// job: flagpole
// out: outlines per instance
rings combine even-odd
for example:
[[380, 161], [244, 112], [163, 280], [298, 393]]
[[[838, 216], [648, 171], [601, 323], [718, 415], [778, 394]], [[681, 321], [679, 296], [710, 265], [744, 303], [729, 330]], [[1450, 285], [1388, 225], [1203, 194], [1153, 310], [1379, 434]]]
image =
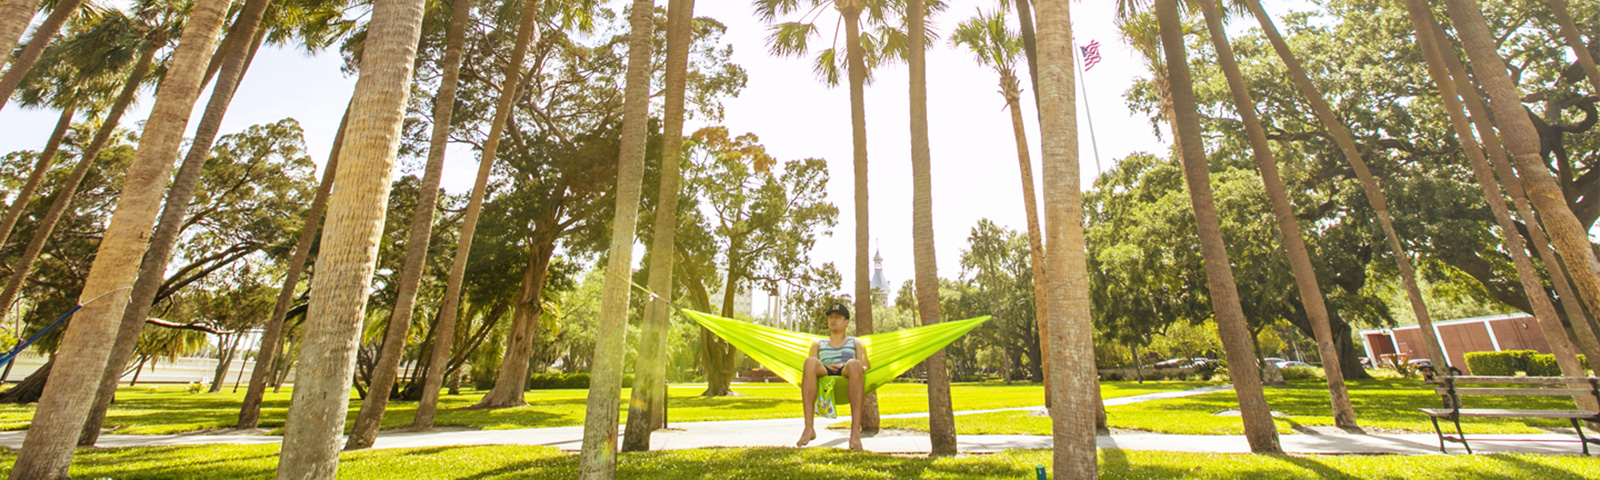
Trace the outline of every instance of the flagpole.
[[[1088, 121], [1091, 137], [1091, 143], [1095, 157], [1096, 169], [1096, 178], [1102, 173], [1096, 137], [1086, 87], [1084, 80], [1084, 71], [1081, 60], [1075, 63], [1078, 71], [1078, 82], [1082, 95], [1085, 114]], [[1074, 40], [1074, 51], [1079, 54], [1074, 56], [1081, 59], [1082, 50], [1078, 47]]]

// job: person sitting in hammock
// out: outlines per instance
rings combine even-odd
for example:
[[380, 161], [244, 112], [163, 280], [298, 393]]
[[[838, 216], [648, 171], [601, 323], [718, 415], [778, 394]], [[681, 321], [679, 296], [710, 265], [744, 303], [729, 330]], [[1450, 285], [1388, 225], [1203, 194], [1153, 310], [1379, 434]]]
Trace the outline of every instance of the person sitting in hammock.
[[862, 405], [865, 392], [865, 373], [869, 367], [865, 346], [855, 337], [846, 335], [846, 331], [850, 324], [850, 312], [848, 304], [836, 301], [827, 311], [830, 336], [813, 343], [804, 367], [801, 384], [803, 406], [805, 417], [805, 429], [796, 446], [804, 447], [817, 437], [812, 424], [817, 401], [819, 379], [828, 376], [842, 376], [848, 379], [848, 393], [851, 410], [851, 428], [849, 444], [850, 449], [859, 451], [863, 449], [860, 438]]

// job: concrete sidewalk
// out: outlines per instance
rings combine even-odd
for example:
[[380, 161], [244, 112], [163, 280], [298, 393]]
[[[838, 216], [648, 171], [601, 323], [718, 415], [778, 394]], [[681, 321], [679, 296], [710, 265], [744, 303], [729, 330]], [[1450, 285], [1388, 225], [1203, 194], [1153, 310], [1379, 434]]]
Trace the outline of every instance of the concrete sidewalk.
[[[792, 447], [803, 429], [803, 418], [676, 423], [651, 435], [652, 451], [725, 447]], [[582, 446], [583, 426], [529, 429], [414, 432], [387, 432], [379, 435], [374, 448], [399, 448], [481, 445], [514, 445], [547, 446], [576, 451]], [[1438, 454], [1437, 436], [1424, 434], [1281, 434], [1280, 440], [1285, 452], [1303, 454]], [[1113, 449], [1224, 453], [1250, 453], [1249, 445], [1243, 436], [1181, 435], [1138, 433], [1096, 437], [1100, 449]], [[1529, 435], [1468, 435], [1476, 453], [1517, 453], [1578, 454], [1582, 449], [1575, 435], [1537, 434]], [[187, 434], [183, 435], [101, 435], [97, 448], [218, 444], [269, 444], [282, 442], [280, 436]], [[1049, 449], [1053, 443], [1050, 436], [1016, 435], [958, 435], [958, 449], [964, 453], [991, 453], [1014, 449]], [[918, 432], [888, 431], [862, 441], [867, 450], [882, 453], [927, 453], [932, 449], [928, 434]], [[833, 419], [817, 418], [813, 421], [818, 437], [809, 446], [845, 448], [848, 444], [848, 431], [826, 428], [849, 417]], [[1204, 394], [1229, 390], [1225, 385], [1178, 392], [1166, 392], [1105, 400], [1108, 406]], [[21, 447], [26, 431], [0, 432], [0, 446], [16, 449]], [[955, 412], [960, 415], [1005, 411], [1036, 410], [1041, 407], [1016, 408]], [[887, 418], [927, 417], [926, 412], [883, 416]], [[1466, 453], [1458, 444], [1451, 444], [1450, 453]]]

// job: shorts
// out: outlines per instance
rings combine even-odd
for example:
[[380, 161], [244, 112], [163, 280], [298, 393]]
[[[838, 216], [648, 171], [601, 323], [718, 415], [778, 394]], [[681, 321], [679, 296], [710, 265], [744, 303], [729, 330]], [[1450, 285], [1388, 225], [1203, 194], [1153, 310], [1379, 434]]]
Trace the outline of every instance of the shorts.
[[832, 365], [825, 365], [824, 369], [826, 373], [826, 376], [843, 376], [843, 372], [844, 364], [836, 364]]

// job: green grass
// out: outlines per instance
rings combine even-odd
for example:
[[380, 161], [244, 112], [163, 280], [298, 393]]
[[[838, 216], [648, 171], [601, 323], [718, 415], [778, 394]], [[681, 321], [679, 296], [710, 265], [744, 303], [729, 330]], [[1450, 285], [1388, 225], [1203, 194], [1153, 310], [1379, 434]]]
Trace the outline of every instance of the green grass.
[[[1536, 478], [1542, 480], [1600, 478], [1600, 459], [1569, 456], [1512, 455], [1391, 456], [1270, 456], [1111, 450], [1100, 451], [1100, 478], [1117, 479], [1177, 478], [1224, 479], [1480, 479]], [[788, 480], [799, 478], [860, 479], [1033, 479], [1035, 465], [1051, 465], [1049, 451], [1014, 451], [996, 454], [935, 459], [853, 452], [828, 448], [744, 448], [670, 451], [620, 455], [617, 478], [647, 478], [653, 480], [721, 479]], [[436, 480], [465, 479], [572, 478], [576, 471], [576, 456], [545, 447], [507, 446], [481, 446], [380, 450], [341, 453], [339, 479], [426, 478]], [[70, 473], [74, 478], [161, 479], [270, 479], [276, 467], [277, 445], [214, 445], [204, 446], [82, 450], [77, 455]], [[16, 453], [0, 451], [0, 474], [8, 473]]]
[[[1237, 408], [1237, 399], [1233, 391], [1107, 407], [1107, 422], [1109, 427], [1172, 434], [1235, 435], [1243, 433], [1241, 420], [1235, 416], [1217, 416], [1217, 412]], [[1440, 399], [1419, 380], [1399, 379], [1354, 380], [1348, 383], [1353, 406], [1361, 426], [1385, 431], [1433, 432], [1432, 423], [1416, 409], [1441, 407]], [[1332, 426], [1333, 422], [1326, 384], [1320, 380], [1292, 382], [1288, 387], [1266, 387], [1267, 400], [1273, 409], [1291, 417], [1275, 419], [1280, 433], [1291, 433], [1294, 426]], [[1050, 418], [1031, 416], [1026, 412], [996, 412], [961, 416], [956, 423], [958, 434], [1017, 434], [1048, 435], [1051, 431]], [[1544, 433], [1539, 427], [1569, 427], [1565, 420], [1537, 419], [1490, 419], [1471, 418], [1462, 421], [1467, 434]], [[1548, 397], [1464, 397], [1465, 408], [1562, 409], [1575, 408], [1570, 398]], [[927, 419], [883, 419], [882, 427], [927, 431]]]
[[[105, 425], [120, 434], [170, 434], [235, 426], [243, 393], [189, 394], [180, 386], [121, 388], [116, 402], [109, 411]], [[524, 394], [530, 406], [495, 410], [466, 410], [481, 398], [484, 393], [465, 389], [461, 395], [445, 395], [441, 398], [435, 424], [485, 429], [508, 429], [582, 425], [587, 401], [587, 390], [535, 390]], [[675, 385], [670, 391], [669, 414], [672, 422], [733, 420], [801, 417], [800, 390], [788, 384], [736, 384], [733, 388], [739, 397], [700, 397], [703, 386]], [[955, 410], [976, 410], [1043, 405], [1043, 388], [1037, 384], [953, 384], [952, 399]], [[925, 386], [915, 384], [890, 384], [878, 389], [882, 414], [924, 412], [927, 407]], [[1101, 387], [1108, 398], [1163, 391], [1182, 390], [1205, 385], [1199, 382], [1108, 382]], [[260, 427], [272, 430], [282, 428], [291, 395], [287, 388], [282, 393], [269, 393], [264, 399]], [[20, 430], [28, 427], [33, 415], [33, 405], [0, 405], [0, 430]], [[410, 425], [418, 403], [392, 400], [388, 405], [382, 428], [398, 428]], [[352, 399], [348, 417], [352, 422], [362, 402]], [[624, 390], [622, 408], [625, 416], [629, 391]]]

